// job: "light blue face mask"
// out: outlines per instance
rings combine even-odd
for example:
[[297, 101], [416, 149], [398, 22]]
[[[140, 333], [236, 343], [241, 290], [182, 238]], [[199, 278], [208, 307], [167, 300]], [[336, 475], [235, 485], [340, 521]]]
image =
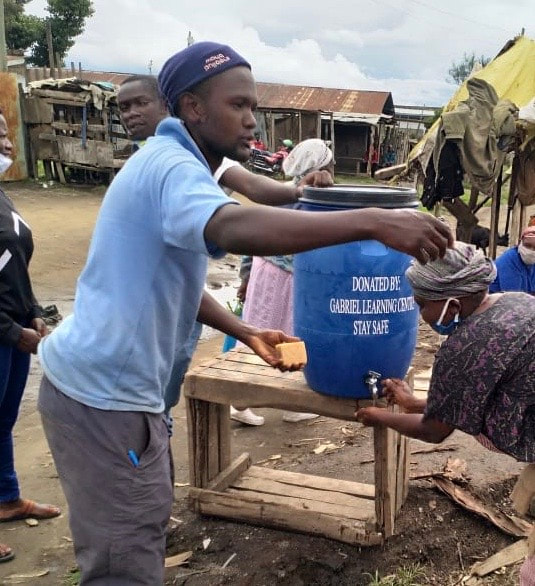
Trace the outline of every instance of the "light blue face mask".
[[434, 330], [441, 335], [450, 335], [458, 326], [461, 321], [459, 313], [457, 313], [453, 319], [447, 324], [442, 324], [442, 320], [443, 320], [450, 302], [456, 298], [448, 298], [445, 303], [442, 311], [438, 320], [434, 324], [430, 324], [433, 330]]

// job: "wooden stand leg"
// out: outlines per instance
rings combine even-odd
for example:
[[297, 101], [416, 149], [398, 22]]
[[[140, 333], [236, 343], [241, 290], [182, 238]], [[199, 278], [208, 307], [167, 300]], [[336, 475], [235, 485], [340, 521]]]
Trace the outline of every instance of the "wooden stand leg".
[[396, 510], [396, 488], [397, 472], [396, 468], [397, 456], [397, 443], [396, 432], [383, 426], [374, 427], [375, 476], [375, 504], [376, 510], [377, 530], [383, 534], [385, 539], [393, 535]]
[[520, 514], [527, 514], [532, 506], [533, 501], [535, 501], [535, 464], [528, 464], [521, 472], [511, 495], [512, 501], [515, 508]]
[[396, 492], [395, 515], [398, 515], [408, 495], [409, 465], [410, 445], [408, 439], [400, 434], [396, 434], [398, 439], [396, 443], [397, 451], [396, 468], [397, 472], [396, 483]]
[[[411, 444], [409, 438], [398, 433], [398, 448], [397, 471], [397, 487], [396, 510], [396, 517], [408, 496], [409, 487], [410, 465], [410, 452]], [[405, 379], [414, 394], [414, 387], [415, 371], [411, 366]]]
[[[383, 427], [374, 427], [375, 474], [375, 498], [377, 529], [386, 538], [394, 534], [395, 520], [408, 495], [410, 455], [410, 444], [408, 438], [391, 429]], [[411, 388], [414, 389], [414, 370], [410, 369], [405, 379]], [[399, 411], [399, 407], [391, 405], [390, 410]]]
[[187, 420], [188, 430], [190, 482], [191, 486], [203, 488], [224, 469], [230, 464], [230, 429], [229, 406], [217, 404], [195, 399], [187, 399]]

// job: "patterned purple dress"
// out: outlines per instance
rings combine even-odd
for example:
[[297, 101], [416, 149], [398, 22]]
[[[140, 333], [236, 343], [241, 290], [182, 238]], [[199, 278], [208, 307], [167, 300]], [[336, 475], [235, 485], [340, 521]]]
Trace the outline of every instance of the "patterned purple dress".
[[520, 461], [535, 462], [535, 297], [522, 293], [506, 293], [482, 314], [469, 316], [444, 343], [436, 355], [424, 418], [430, 418], [449, 424], [466, 433], [475, 436], [482, 435], [489, 439], [496, 448]]

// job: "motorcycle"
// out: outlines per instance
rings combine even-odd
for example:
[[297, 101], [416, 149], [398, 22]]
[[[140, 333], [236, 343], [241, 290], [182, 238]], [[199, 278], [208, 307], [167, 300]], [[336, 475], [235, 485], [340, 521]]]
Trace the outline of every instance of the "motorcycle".
[[268, 175], [276, 175], [282, 172], [282, 164], [284, 160], [288, 155], [291, 149], [291, 141], [284, 141], [283, 143], [276, 152], [272, 153], [268, 151], [255, 148], [251, 148], [251, 153], [249, 161], [249, 166], [252, 171]]

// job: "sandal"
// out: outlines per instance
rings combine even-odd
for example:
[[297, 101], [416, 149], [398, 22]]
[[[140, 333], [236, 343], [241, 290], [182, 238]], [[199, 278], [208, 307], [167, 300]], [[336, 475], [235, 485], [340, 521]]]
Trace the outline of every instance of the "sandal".
[[0, 523], [4, 522], [8, 522], [30, 518], [38, 519], [39, 520], [53, 518], [58, 516], [61, 514], [61, 510], [55, 506], [47, 504], [40, 504], [28, 499], [19, 499], [18, 505], [13, 507], [12, 512], [3, 513], [2, 510], [7, 508], [0, 506]]
[[0, 544], [0, 563], [11, 561], [15, 556], [14, 552], [12, 551], [10, 547], [5, 544], [1, 543]]

